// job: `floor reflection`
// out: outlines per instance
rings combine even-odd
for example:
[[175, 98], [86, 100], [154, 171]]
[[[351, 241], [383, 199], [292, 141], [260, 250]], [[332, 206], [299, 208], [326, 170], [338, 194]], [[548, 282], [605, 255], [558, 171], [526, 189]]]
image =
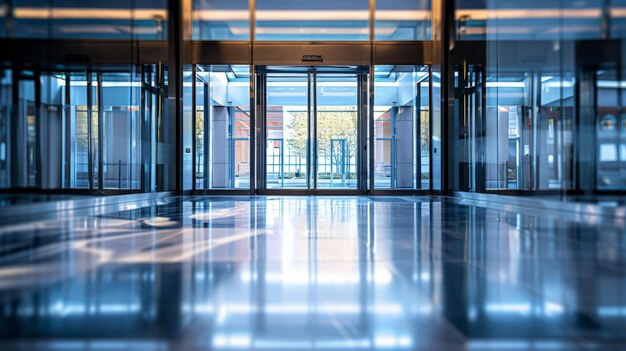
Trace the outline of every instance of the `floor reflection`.
[[564, 213], [537, 213], [531, 209], [497, 208], [439, 197], [185, 197], [150, 206], [102, 215], [27, 222], [0, 227], [0, 349], [207, 350], [329, 350], [362, 349], [370, 350], [597, 349], [626, 347], [626, 243], [624, 225], [619, 219], [578, 217]]

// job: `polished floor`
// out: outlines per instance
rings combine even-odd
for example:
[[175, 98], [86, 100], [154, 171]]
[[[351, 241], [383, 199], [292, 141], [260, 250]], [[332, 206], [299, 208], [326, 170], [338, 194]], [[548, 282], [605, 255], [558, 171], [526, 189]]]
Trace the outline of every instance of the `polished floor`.
[[493, 203], [436, 197], [273, 197], [176, 197], [125, 204], [123, 209], [82, 212], [54, 211], [0, 226], [0, 350], [478, 350], [626, 350], [626, 233], [624, 219], [587, 214], [544, 211]]

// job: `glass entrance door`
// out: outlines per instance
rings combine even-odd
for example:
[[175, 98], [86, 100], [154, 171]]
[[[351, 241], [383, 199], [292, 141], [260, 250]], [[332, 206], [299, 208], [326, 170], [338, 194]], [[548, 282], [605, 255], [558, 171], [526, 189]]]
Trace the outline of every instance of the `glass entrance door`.
[[363, 132], [366, 123], [367, 107], [366, 100], [368, 68], [364, 67], [348, 67], [344, 68], [328, 67], [259, 67], [257, 71], [259, 75], [262, 122], [263, 132], [261, 164], [261, 189], [322, 190], [362, 190], [365, 184], [362, 174], [365, 147], [358, 147], [364, 145]]

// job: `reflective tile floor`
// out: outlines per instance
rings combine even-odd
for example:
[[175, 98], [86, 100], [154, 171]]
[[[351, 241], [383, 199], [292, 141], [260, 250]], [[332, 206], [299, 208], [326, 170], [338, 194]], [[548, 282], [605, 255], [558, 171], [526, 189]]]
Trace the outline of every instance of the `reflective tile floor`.
[[185, 197], [138, 205], [127, 204], [128, 210], [89, 215], [60, 213], [0, 226], [0, 350], [496, 350], [626, 350], [626, 233], [623, 219], [549, 212], [447, 198], [429, 197]]

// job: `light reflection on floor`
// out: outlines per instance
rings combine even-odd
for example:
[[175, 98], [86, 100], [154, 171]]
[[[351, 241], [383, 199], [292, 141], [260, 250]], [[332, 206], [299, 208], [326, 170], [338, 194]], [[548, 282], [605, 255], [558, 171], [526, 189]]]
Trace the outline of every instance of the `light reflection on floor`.
[[594, 217], [594, 222], [562, 213], [539, 212], [511, 207], [504, 209], [435, 197], [185, 197], [155, 205], [102, 215], [27, 222], [0, 228], [0, 350], [26, 349], [161, 350], [342, 350], [349, 349], [380, 350], [525, 350], [626, 349], [626, 234], [623, 221]]

